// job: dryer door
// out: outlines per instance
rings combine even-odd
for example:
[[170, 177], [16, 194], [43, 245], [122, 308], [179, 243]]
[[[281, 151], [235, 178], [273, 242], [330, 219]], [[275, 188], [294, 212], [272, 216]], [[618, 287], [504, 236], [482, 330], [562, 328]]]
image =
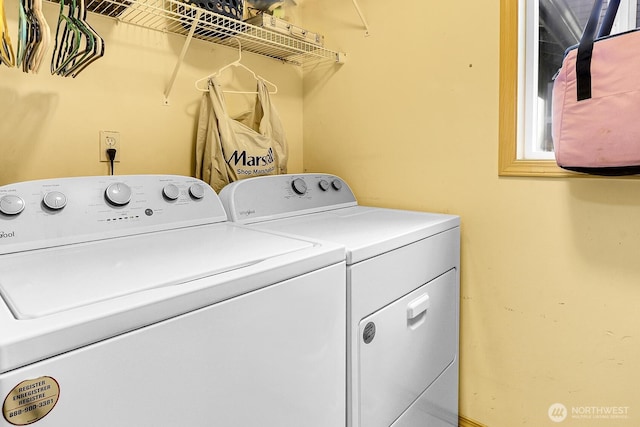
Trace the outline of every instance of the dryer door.
[[360, 411], [360, 426], [373, 427], [388, 427], [403, 413], [454, 360], [457, 346], [456, 271], [451, 270], [362, 320], [359, 325]]

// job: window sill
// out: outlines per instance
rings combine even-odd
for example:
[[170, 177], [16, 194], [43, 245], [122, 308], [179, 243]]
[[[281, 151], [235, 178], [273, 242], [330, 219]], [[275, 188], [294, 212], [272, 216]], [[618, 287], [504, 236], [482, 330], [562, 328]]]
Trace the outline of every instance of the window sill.
[[584, 176], [584, 174], [579, 174], [564, 170], [558, 167], [554, 161], [542, 160], [517, 160], [513, 159], [509, 160], [500, 158], [499, 176], [514, 177], [514, 176], [531, 177], [573, 177]]

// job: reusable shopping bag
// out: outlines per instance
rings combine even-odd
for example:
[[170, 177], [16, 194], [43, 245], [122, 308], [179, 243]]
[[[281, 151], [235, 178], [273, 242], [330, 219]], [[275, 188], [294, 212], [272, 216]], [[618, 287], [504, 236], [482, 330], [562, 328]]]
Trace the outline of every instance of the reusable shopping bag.
[[227, 110], [222, 89], [213, 77], [208, 83], [209, 91], [204, 93], [202, 98], [196, 140], [196, 177], [210, 184], [215, 191], [219, 192], [226, 184], [245, 178], [266, 175], [283, 174], [287, 172], [288, 149], [285, 134], [277, 111], [271, 102], [267, 86], [263, 79], [258, 78], [256, 102], [254, 111], [244, 123], [229, 116]]
[[602, 7], [602, 0], [596, 0], [579, 44], [568, 49], [553, 86], [552, 136], [557, 165], [565, 169], [599, 175], [626, 175], [640, 173], [640, 33], [638, 29], [610, 36], [611, 28], [621, 0], [610, 0], [597, 38], [596, 33]]

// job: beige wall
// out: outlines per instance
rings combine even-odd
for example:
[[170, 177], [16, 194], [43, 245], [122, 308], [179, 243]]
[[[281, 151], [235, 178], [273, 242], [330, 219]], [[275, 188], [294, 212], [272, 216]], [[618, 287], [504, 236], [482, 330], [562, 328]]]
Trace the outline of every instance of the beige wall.
[[[453, 213], [462, 216], [462, 308], [460, 414], [493, 427], [565, 425], [570, 426], [640, 426], [640, 399], [634, 390], [640, 381], [638, 319], [640, 295], [640, 181], [615, 179], [560, 179], [498, 178], [497, 173], [498, 126], [499, 2], [477, 1], [454, 2], [413, 0], [395, 3], [364, 0], [358, 1], [371, 26], [371, 35], [367, 38], [351, 1], [326, 0], [305, 3], [305, 25], [326, 34], [328, 44], [348, 53], [348, 62], [337, 71], [320, 67], [305, 75], [304, 122], [304, 170], [333, 172], [347, 179], [363, 204]], [[552, 423], [546, 414], [550, 405], [557, 402], [584, 412], [586, 407], [628, 406], [628, 420], [568, 419], [561, 424]]]
[[[106, 54], [74, 79], [51, 76], [49, 70], [51, 49], [39, 74], [30, 76], [17, 69], [0, 68], [0, 185], [23, 180], [69, 176], [108, 174], [108, 164], [99, 162], [99, 130], [113, 130], [121, 132], [123, 162], [116, 165], [116, 174], [157, 173], [193, 174], [195, 128], [201, 95], [194, 87], [194, 81], [235, 60], [237, 53], [232, 49], [194, 40], [188, 51], [173, 88], [169, 106], [163, 106], [163, 94], [183, 45], [184, 38], [116, 22], [108, 18], [90, 14], [89, 21], [106, 40]], [[302, 71], [298, 68], [251, 54], [245, 54], [242, 62], [278, 85], [279, 92], [272, 99], [280, 112], [288, 135], [291, 151], [289, 166], [292, 172], [302, 171]], [[256, 84], [246, 79], [247, 73], [225, 72], [222, 77], [238, 90], [253, 90]], [[17, 42], [17, 0], [6, 0], [12, 42]], [[227, 95], [230, 107], [235, 113], [244, 110], [253, 102], [253, 96]], [[46, 17], [55, 35], [58, 6], [45, 1]], [[239, 81], [231, 82], [235, 75], [239, 76]]]

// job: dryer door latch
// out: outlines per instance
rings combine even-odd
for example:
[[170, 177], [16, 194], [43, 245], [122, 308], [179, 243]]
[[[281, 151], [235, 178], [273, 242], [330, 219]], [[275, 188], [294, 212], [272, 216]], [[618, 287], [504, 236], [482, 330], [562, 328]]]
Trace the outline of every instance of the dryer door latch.
[[412, 301], [408, 304], [407, 313], [407, 319], [411, 320], [419, 316], [428, 309], [430, 304], [429, 295], [425, 293], [425, 294], [416, 299]]

